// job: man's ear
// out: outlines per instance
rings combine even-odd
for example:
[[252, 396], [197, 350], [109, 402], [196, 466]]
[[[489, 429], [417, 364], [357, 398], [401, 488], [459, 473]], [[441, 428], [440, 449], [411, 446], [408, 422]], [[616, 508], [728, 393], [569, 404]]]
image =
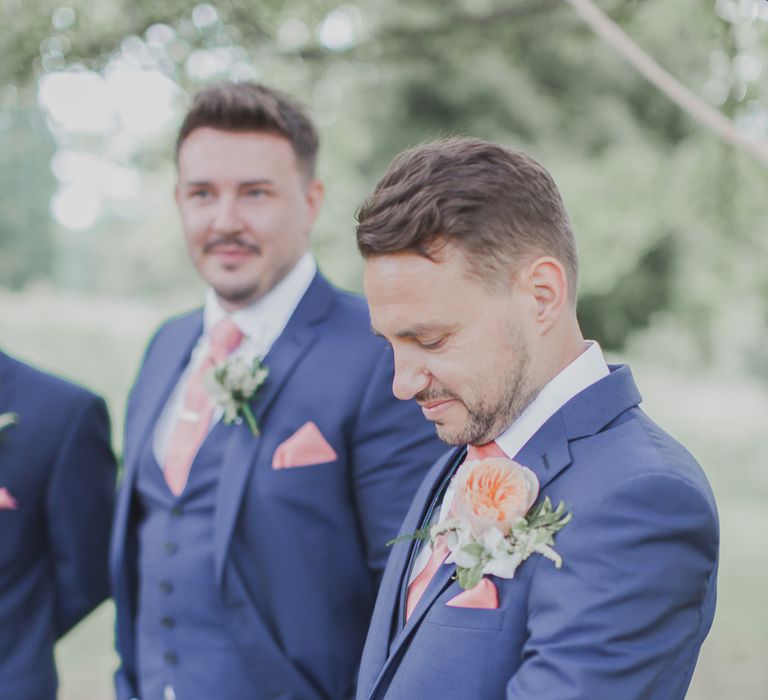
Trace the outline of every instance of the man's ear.
[[567, 275], [561, 261], [551, 257], [542, 257], [534, 260], [528, 267], [527, 273], [529, 287], [536, 305], [535, 320], [540, 334], [546, 333], [558, 320], [569, 303]]
[[307, 210], [309, 217], [310, 230], [319, 213], [324, 197], [324, 185], [319, 179], [311, 179], [306, 187], [306, 194]]

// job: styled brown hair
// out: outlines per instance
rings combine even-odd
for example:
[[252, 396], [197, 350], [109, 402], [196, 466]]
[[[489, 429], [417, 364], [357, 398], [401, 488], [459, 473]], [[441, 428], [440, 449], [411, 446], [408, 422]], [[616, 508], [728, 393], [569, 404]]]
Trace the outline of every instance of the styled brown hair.
[[548, 171], [528, 155], [483, 140], [472, 138], [450, 138], [418, 146], [397, 156], [370, 196], [357, 211], [357, 245], [364, 258], [410, 250], [434, 260], [442, 245], [451, 242], [466, 255], [471, 272], [482, 280], [494, 282], [502, 265], [519, 265], [534, 256], [547, 255], [559, 259], [566, 271], [570, 301], [575, 305], [578, 275], [578, 261], [573, 229], [557, 187]]
[[237, 83], [226, 81], [207, 86], [195, 94], [192, 104], [181, 126], [176, 143], [176, 160], [185, 139], [196, 129], [204, 127], [235, 132], [264, 132], [278, 134], [284, 137], [291, 143], [299, 166], [309, 179], [314, 176], [319, 140], [316, 128], [304, 108], [281, 92], [257, 83], [247, 82]]

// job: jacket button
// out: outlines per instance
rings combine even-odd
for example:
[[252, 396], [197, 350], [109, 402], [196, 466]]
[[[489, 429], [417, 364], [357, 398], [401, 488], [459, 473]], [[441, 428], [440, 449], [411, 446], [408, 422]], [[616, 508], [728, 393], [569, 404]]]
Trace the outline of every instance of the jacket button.
[[162, 580], [159, 585], [162, 591], [167, 594], [171, 593], [173, 590], [173, 585], [170, 581], [166, 580]]
[[182, 516], [183, 512], [181, 507], [179, 506], [173, 506], [170, 511], [171, 516], [174, 518], [179, 518]]
[[166, 663], [170, 665], [176, 665], [178, 662], [178, 658], [176, 653], [172, 651], [166, 651], [163, 657]]
[[164, 546], [165, 551], [167, 555], [171, 556], [175, 554], [178, 550], [178, 546], [173, 542], [166, 542]]
[[162, 627], [167, 629], [171, 629], [175, 627], [175, 622], [173, 618], [168, 616], [162, 617], [160, 622]]

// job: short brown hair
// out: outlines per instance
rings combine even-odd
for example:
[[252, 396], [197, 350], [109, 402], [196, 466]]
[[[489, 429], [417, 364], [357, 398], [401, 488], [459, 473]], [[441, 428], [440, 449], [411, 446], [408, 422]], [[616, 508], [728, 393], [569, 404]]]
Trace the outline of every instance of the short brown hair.
[[195, 130], [203, 127], [236, 132], [263, 132], [279, 134], [290, 142], [297, 158], [297, 162], [307, 177], [313, 178], [319, 142], [317, 130], [303, 107], [281, 92], [257, 83], [247, 82], [237, 83], [225, 81], [210, 85], [197, 92], [179, 131], [176, 143], [176, 160], [185, 139]]
[[441, 244], [451, 242], [465, 254], [472, 272], [486, 281], [505, 264], [517, 264], [532, 255], [551, 255], [562, 263], [566, 271], [571, 302], [575, 304], [578, 273], [578, 261], [573, 229], [557, 187], [548, 171], [528, 155], [483, 140], [471, 138], [450, 138], [415, 147], [397, 156], [370, 196], [357, 211], [357, 243], [363, 258], [410, 250], [433, 260]]

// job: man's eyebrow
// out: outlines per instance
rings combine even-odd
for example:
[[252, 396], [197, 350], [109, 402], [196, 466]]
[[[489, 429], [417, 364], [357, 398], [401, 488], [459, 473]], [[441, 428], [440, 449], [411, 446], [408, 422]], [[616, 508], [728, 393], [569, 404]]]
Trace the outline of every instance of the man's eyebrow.
[[[413, 338], [431, 334], [437, 332], [443, 332], [440, 328], [426, 324], [417, 324], [414, 326], [406, 329], [395, 334], [395, 337], [400, 338]], [[385, 337], [371, 324], [370, 329], [373, 334], [380, 337]]]
[[273, 180], [269, 178], [257, 178], [259, 179], [247, 180], [238, 182], [237, 185], [239, 187], [245, 187], [257, 185], [270, 185], [275, 184]]
[[[235, 183], [238, 188], [260, 185], [271, 185], [275, 183], [271, 178], [258, 178], [260, 179], [246, 180]], [[188, 180], [183, 182], [182, 184], [187, 187], [208, 186], [212, 184], [211, 180], [202, 179], [198, 180]]]

